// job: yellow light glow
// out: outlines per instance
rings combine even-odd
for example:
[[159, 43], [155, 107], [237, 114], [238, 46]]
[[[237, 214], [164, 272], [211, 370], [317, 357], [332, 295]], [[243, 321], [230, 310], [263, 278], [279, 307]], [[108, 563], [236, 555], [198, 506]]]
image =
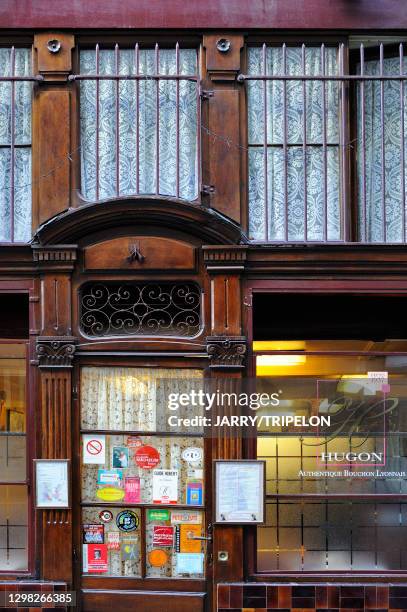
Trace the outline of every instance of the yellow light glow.
[[294, 354], [295, 355], [283, 354], [281, 355], [258, 355], [256, 358], [256, 363], [258, 367], [267, 367], [290, 366], [295, 366], [306, 363], [306, 356]]
[[253, 341], [253, 352], [270, 351], [292, 351], [305, 350], [305, 341]]

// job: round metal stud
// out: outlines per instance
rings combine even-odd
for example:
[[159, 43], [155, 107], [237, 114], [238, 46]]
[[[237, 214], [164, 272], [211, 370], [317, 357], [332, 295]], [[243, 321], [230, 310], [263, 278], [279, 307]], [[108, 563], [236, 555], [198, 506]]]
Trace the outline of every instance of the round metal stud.
[[230, 39], [222, 38], [217, 41], [216, 46], [219, 52], [223, 53], [227, 53], [230, 49], [231, 47], [231, 43]]
[[47, 42], [47, 48], [51, 54], [52, 53], [55, 54], [59, 52], [61, 48], [61, 43], [59, 40], [55, 39], [52, 39]]

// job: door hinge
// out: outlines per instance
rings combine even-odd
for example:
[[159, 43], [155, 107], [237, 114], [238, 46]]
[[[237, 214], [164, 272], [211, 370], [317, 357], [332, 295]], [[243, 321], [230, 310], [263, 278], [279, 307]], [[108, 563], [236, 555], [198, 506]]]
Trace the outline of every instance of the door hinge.
[[72, 397], [73, 399], [77, 399], [78, 397], [78, 388], [75, 384], [72, 388]]
[[201, 89], [200, 94], [201, 101], [202, 100], [207, 100], [213, 97], [214, 97], [215, 94], [214, 90], [205, 90]]
[[214, 185], [201, 184], [201, 195], [211, 195], [215, 193], [216, 189]]

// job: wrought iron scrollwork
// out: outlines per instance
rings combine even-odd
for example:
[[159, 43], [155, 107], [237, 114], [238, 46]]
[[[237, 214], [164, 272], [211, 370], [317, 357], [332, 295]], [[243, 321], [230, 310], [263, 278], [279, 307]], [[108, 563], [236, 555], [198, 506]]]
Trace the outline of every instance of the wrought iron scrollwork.
[[143, 335], [146, 336], [181, 336], [190, 337], [194, 336], [199, 332], [201, 324], [201, 289], [194, 283], [151, 283], [117, 282], [113, 281], [106, 283], [98, 283], [86, 284], [82, 289], [80, 295], [80, 322], [81, 330], [90, 337]]

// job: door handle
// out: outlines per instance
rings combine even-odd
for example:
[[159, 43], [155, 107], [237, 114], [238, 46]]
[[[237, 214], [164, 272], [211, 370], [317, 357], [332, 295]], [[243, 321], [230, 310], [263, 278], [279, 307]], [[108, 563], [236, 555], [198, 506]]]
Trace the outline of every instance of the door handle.
[[188, 532], [187, 537], [187, 539], [191, 540], [206, 541], [212, 541], [212, 536], [194, 536], [192, 532]]

